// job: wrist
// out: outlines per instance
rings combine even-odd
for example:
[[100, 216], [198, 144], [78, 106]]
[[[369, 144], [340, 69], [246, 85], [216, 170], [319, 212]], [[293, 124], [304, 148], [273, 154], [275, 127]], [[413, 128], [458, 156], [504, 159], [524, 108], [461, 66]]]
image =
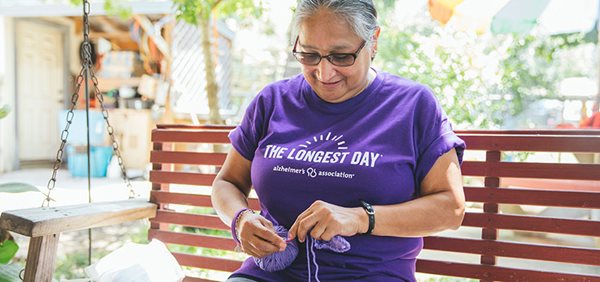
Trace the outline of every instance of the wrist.
[[357, 234], [363, 234], [367, 232], [369, 224], [369, 221], [368, 216], [365, 211], [364, 208], [360, 207], [356, 207], [355, 209], [354, 207], [355, 213], [358, 219], [357, 222]]
[[253, 213], [252, 209], [246, 208], [242, 208], [236, 212], [232, 220], [231, 227], [231, 233], [234, 241], [238, 244], [240, 244], [239, 235], [239, 230], [240, 224], [242, 221], [242, 219], [246, 213]]

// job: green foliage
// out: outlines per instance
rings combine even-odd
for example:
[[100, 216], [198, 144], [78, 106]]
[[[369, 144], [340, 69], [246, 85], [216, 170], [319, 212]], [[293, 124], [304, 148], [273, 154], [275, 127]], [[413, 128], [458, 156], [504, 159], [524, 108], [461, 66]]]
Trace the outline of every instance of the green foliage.
[[1, 119], [7, 116], [10, 112], [10, 107], [7, 105], [2, 105], [4, 106], [0, 107], [0, 119]]
[[[80, 278], [85, 276], [84, 268], [88, 266], [88, 255], [87, 250], [78, 250], [67, 254], [63, 257], [60, 257], [56, 268], [54, 272], [54, 276], [63, 279], [71, 279]], [[103, 253], [104, 256], [107, 253]]]
[[[122, 5], [122, 1], [110, 0], [106, 0], [104, 3], [104, 9], [108, 14], [117, 16], [122, 19], [124, 20], [130, 18], [132, 14], [130, 7], [125, 7], [127, 6]], [[80, 6], [83, 4], [83, 0], [70, 0], [70, 4]]]
[[560, 67], [557, 54], [581, 45], [584, 41], [584, 35], [574, 34], [554, 37], [528, 34], [495, 35], [491, 34], [480, 35], [452, 30], [441, 26], [431, 18], [425, 8], [406, 26], [394, 21], [394, 13], [386, 13], [383, 18], [382, 33], [379, 43], [377, 64], [387, 71], [429, 86], [438, 97], [442, 106], [457, 128], [495, 128], [501, 126], [506, 116], [514, 116], [525, 110], [527, 105], [536, 100], [556, 97], [557, 82], [568, 76], [589, 75], [585, 70]]
[[[10, 239], [4, 241], [0, 241], [0, 264], [7, 264], [14, 257], [17, 252], [19, 248], [19, 247], [14, 240]], [[0, 230], [0, 232], [4, 232], [6, 231]]]
[[217, 18], [231, 17], [242, 18], [259, 18], [262, 14], [264, 6], [262, 0], [181, 0], [173, 0], [174, 4], [177, 10], [177, 17], [191, 24], [198, 24], [199, 20], [208, 21], [212, 15]]

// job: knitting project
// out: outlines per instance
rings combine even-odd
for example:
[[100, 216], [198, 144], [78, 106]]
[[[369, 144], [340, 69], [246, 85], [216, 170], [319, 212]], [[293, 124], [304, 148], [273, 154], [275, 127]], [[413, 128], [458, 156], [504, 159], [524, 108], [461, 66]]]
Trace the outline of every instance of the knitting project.
[[[269, 272], [273, 272], [282, 270], [291, 265], [298, 255], [299, 249], [297, 241], [293, 240], [287, 241], [288, 242], [285, 250], [281, 252], [276, 252], [268, 256], [261, 258], [252, 257], [256, 264], [262, 269]], [[313, 248], [320, 249], [327, 249], [339, 253], [343, 253], [349, 251], [351, 246], [349, 242], [341, 236], [335, 235], [330, 241], [318, 240], [308, 236], [306, 242], [308, 266], [308, 272], [309, 282], [311, 276], [310, 257], [312, 254], [312, 262], [315, 268], [315, 280], [319, 282], [318, 275], [318, 265], [316, 261], [316, 254]], [[287, 239], [288, 230], [282, 226], [275, 226], [274, 228], [277, 234], [284, 239]]]

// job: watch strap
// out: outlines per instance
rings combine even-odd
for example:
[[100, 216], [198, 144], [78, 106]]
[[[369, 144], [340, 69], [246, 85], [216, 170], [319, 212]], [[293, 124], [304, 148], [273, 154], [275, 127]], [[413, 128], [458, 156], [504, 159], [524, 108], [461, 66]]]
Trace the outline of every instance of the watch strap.
[[368, 226], [368, 230], [364, 233], [361, 234], [366, 235], [367, 235], [371, 234], [374, 228], [375, 224], [375, 212], [373, 207], [368, 203], [362, 200], [361, 199], [361, 204], [366, 213], [367, 213], [369, 222]]

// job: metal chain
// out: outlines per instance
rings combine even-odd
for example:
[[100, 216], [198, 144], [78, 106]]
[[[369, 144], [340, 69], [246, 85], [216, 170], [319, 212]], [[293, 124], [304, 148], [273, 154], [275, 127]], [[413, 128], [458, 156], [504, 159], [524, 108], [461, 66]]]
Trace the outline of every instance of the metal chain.
[[123, 160], [121, 154], [119, 145], [115, 137], [114, 130], [109, 121], [109, 115], [107, 110], [104, 104], [104, 94], [99, 90], [98, 85], [98, 81], [96, 77], [94, 72], [90, 69], [91, 78], [93, 85], [93, 91], [101, 107], [102, 114], [105, 121], [108, 133], [111, 139], [113, 151], [118, 161], [119, 167], [120, 167], [123, 179], [125, 182], [129, 191], [129, 198], [140, 197], [135, 192], [127, 175]]
[[86, 68], [90, 70], [91, 78], [93, 85], [93, 91], [99, 101], [102, 111], [103, 117], [106, 123], [108, 132], [111, 138], [113, 151], [117, 157], [119, 165], [121, 169], [122, 176], [129, 190], [129, 198], [133, 198], [137, 196], [127, 176], [123, 160], [120, 152], [118, 143], [115, 138], [114, 133], [114, 129], [110, 124], [108, 118], [108, 112], [105, 107], [103, 94], [99, 90], [98, 85], [98, 81], [92, 69], [91, 50], [91, 45], [89, 42], [89, 21], [90, 3], [84, 0], [83, 7], [83, 31], [84, 35], [83, 52], [83, 64], [80, 72], [76, 79], [76, 85], [71, 98], [71, 105], [66, 117], [66, 124], [61, 134], [61, 143], [56, 155], [56, 159], [54, 163], [52, 175], [47, 184], [48, 191], [42, 204], [42, 207], [48, 207], [52, 200], [51, 193], [55, 187], [57, 173], [60, 168], [63, 161], [64, 149], [66, 145], [69, 133], [69, 129], [72, 123], [75, 108], [78, 100], [81, 87], [85, 80], [84, 76]]
[[77, 77], [76, 82], [77, 80], [76, 86], [71, 98], [71, 106], [66, 116], [66, 123], [65, 127], [61, 133], [61, 143], [56, 155], [56, 159], [54, 163], [52, 175], [50, 179], [47, 184], [48, 192], [44, 195], [46, 196], [42, 204], [42, 207], [48, 207], [50, 203], [51, 199], [51, 193], [55, 187], [56, 181], [56, 177], [57, 173], [61, 166], [63, 159], [64, 149], [66, 145], [69, 134], [69, 129], [72, 123], [74, 115], [74, 110], [76, 106], [77, 102], [79, 98], [79, 91], [84, 80], [84, 69], [82, 69]]

